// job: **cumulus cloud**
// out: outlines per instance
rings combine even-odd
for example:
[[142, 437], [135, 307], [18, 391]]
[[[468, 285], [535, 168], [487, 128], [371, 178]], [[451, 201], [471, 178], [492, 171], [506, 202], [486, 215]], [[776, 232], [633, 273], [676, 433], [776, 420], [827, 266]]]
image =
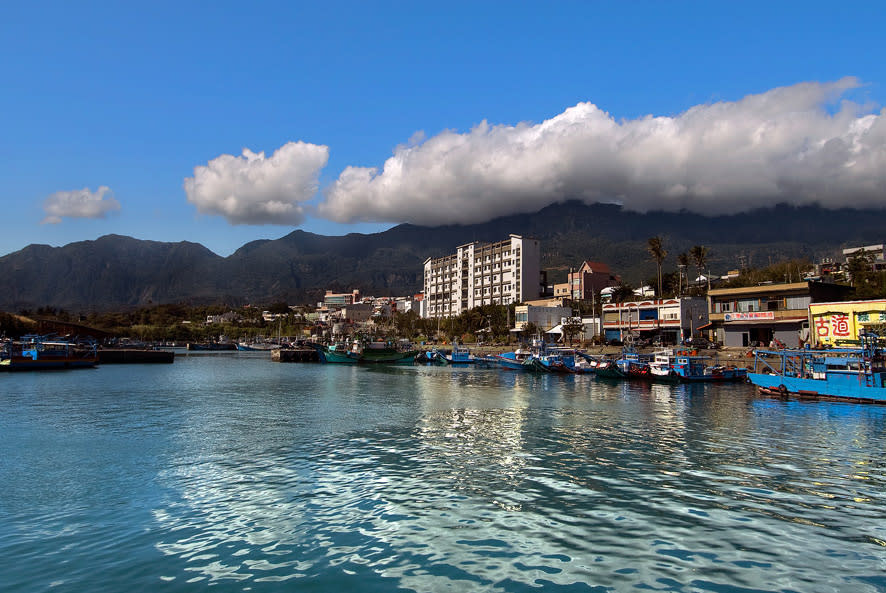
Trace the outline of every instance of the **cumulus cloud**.
[[654, 116], [618, 121], [591, 103], [581, 103], [540, 124], [490, 125], [485, 121], [466, 133], [447, 131], [426, 139], [416, 135], [410, 143], [397, 147], [382, 169], [348, 166], [328, 189], [318, 210], [321, 215], [340, 222], [383, 221], [439, 224], [480, 222], [502, 215], [535, 211], [547, 205], [569, 199], [616, 202], [636, 211], [688, 209], [709, 214], [740, 211], [781, 202], [827, 206], [886, 207], [886, 111], [868, 114], [860, 105], [840, 99], [861, 83], [852, 77], [829, 83], [809, 82], [772, 90], [736, 101], [698, 105], [674, 117]]
[[120, 204], [113, 196], [104, 197], [112, 191], [106, 186], [101, 186], [94, 194], [87, 187], [80, 190], [60, 191], [53, 194], [45, 200], [43, 206], [46, 216], [40, 224], [56, 224], [61, 223], [63, 218], [90, 218], [94, 219], [105, 218], [108, 213], [121, 210]]
[[316, 195], [319, 184], [319, 174], [328, 161], [328, 147], [301, 142], [289, 142], [274, 152], [270, 157], [244, 149], [241, 157], [224, 154], [212, 160], [205, 166], [195, 166], [193, 177], [184, 179], [184, 187], [188, 201], [195, 205], [200, 213], [224, 216], [231, 224], [263, 225], [267, 224], [296, 225], [301, 223], [305, 215], [303, 203]]

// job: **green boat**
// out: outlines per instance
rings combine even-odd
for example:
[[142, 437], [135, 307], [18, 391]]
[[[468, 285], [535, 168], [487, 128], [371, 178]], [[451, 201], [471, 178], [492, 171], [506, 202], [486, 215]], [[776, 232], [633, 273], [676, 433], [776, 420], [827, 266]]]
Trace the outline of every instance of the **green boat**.
[[345, 344], [337, 344], [330, 346], [314, 345], [320, 355], [322, 361], [328, 363], [344, 364], [373, 363], [382, 363], [391, 364], [413, 362], [419, 351], [412, 349], [402, 349], [393, 344], [381, 341], [363, 343], [357, 342], [349, 346]]

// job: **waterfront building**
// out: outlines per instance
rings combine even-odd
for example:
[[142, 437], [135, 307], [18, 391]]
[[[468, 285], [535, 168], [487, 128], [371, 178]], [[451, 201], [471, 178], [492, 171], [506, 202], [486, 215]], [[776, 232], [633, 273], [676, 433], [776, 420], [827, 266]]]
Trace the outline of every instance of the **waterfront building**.
[[555, 306], [539, 306], [528, 304], [515, 306], [515, 321], [514, 332], [522, 332], [528, 324], [532, 324], [543, 331], [547, 331], [565, 322], [565, 320], [573, 317], [573, 310], [571, 307]]
[[436, 258], [428, 258], [424, 263], [424, 279], [425, 317], [451, 317], [478, 306], [491, 304], [504, 305], [520, 302], [537, 297], [540, 291], [540, 249], [538, 240], [512, 234], [509, 239], [493, 243], [474, 242], [459, 246], [454, 254]]
[[809, 308], [812, 303], [836, 300], [845, 296], [851, 289], [846, 286], [821, 282], [804, 281], [793, 283], [768, 283], [757, 286], [713, 289], [708, 292], [708, 305], [710, 312], [711, 329], [719, 342], [726, 346], [745, 347], [770, 344], [777, 341], [792, 349], [798, 347], [802, 338], [809, 333]]
[[636, 339], [649, 339], [659, 336], [663, 343], [679, 343], [692, 336], [699, 336], [698, 332], [708, 324], [708, 308], [705, 299], [701, 297], [682, 297], [662, 299], [643, 299], [631, 302], [619, 303], [604, 303], [602, 308], [604, 337], [607, 341], [616, 340], [623, 341], [629, 336]]
[[861, 333], [871, 332], [881, 334], [886, 327], [886, 299], [873, 300], [811, 303], [809, 307], [809, 334], [808, 341], [813, 347], [836, 346], [859, 343]]

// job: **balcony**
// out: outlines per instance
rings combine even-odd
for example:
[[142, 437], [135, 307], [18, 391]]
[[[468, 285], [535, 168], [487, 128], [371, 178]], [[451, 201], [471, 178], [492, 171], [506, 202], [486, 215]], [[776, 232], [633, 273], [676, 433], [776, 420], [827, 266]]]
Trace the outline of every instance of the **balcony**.
[[[719, 324], [730, 323], [773, 323], [791, 321], [804, 320], [808, 318], [808, 309], [792, 309], [772, 311], [735, 312], [721, 313], [710, 313], [709, 318], [710, 322]], [[731, 317], [727, 322], [726, 318], [727, 316]]]

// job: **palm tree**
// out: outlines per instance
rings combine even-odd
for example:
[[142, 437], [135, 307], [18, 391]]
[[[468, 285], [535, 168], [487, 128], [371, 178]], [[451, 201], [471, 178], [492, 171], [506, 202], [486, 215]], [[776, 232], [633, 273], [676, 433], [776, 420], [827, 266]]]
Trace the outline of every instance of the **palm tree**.
[[[681, 252], [677, 257], [678, 266], [679, 270], [679, 284], [678, 293], [682, 295], [682, 280], [687, 268], [689, 264], [689, 255], [685, 252]], [[687, 287], [688, 285], [688, 277], [687, 279]]]
[[[698, 274], [701, 275], [702, 271], [705, 270], [708, 256], [708, 251], [706, 247], [699, 245], [691, 247], [690, 254], [695, 264]], [[707, 274], [705, 276], [707, 279]]]
[[651, 257], [657, 263], [658, 279], [658, 295], [660, 299], [662, 295], [662, 264], [668, 252], [664, 249], [663, 240], [660, 236], [655, 236], [648, 239], [647, 245], [647, 249]]

